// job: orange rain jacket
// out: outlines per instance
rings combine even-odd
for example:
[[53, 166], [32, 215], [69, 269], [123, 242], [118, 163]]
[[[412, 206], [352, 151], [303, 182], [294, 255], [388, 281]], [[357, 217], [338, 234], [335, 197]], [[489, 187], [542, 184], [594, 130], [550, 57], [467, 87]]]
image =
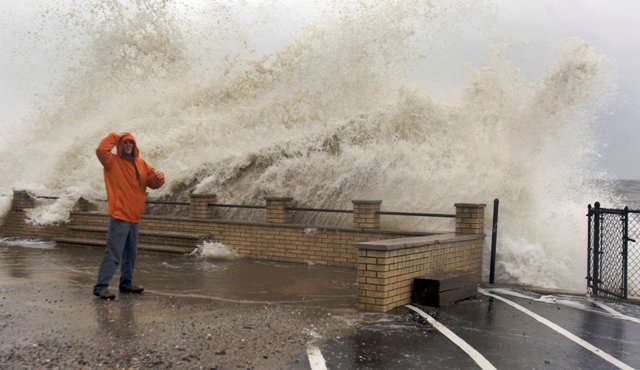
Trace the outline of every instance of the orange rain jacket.
[[[112, 131], [101, 140], [96, 150], [97, 155], [104, 168], [104, 177], [108, 200], [108, 210], [111, 217], [128, 222], [139, 223], [145, 206], [147, 186], [153, 189], [161, 187], [164, 183], [164, 179], [159, 179], [154, 173], [154, 168], [146, 163], [143, 159], [139, 158], [139, 152], [134, 137], [129, 133], [125, 133], [121, 136]], [[123, 145], [125, 140], [134, 140], [134, 158], [124, 156]], [[134, 166], [134, 160], [140, 177], [137, 178]], [[113, 147], [117, 147], [117, 154], [112, 153]]]

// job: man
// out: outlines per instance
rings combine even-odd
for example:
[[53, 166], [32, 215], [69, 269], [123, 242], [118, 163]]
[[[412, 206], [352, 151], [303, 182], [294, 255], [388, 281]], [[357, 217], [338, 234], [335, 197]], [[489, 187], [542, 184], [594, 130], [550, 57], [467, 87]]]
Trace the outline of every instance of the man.
[[[115, 295], [108, 290], [108, 285], [118, 266], [122, 261], [119, 288], [121, 293], [140, 293], [145, 289], [141, 286], [133, 285], [133, 274], [137, 252], [137, 241], [140, 218], [144, 210], [146, 198], [146, 187], [156, 189], [162, 186], [165, 181], [164, 174], [146, 163], [143, 159], [139, 158], [139, 152], [134, 137], [129, 133], [118, 134], [111, 132], [100, 142], [96, 150], [97, 155], [104, 168], [104, 178], [108, 197], [109, 225], [106, 245], [102, 261], [100, 265], [97, 282], [93, 289], [93, 294], [103, 299], [114, 299]], [[118, 148], [116, 154], [111, 153], [114, 147]]]

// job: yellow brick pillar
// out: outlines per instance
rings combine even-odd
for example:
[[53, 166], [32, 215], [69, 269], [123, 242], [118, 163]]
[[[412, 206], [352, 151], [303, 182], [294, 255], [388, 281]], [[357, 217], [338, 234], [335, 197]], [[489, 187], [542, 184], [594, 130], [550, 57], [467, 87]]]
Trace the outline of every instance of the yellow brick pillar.
[[283, 224], [284, 223], [293, 223], [292, 211], [288, 209], [293, 206], [293, 197], [265, 197], [266, 205], [266, 222]]
[[34, 198], [30, 196], [26, 190], [14, 190], [13, 194], [13, 198], [11, 208], [11, 210], [20, 210], [32, 208], [35, 206], [35, 202]]
[[457, 203], [455, 204], [456, 210], [456, 214], [455, 218], [456, 222], [455, 231], [458, 234], [484, 234], [484, 211], [487, 204], [479, 204]]
[[370, 312], [386, 312], [396, 307], [393, 294], [393, 286], [390, 281], [397, 278], [390, 270], [392, 260], [391, 255], [393, 252], [386, 250], [381, 250], [373, 248], [365, 243], [359, 243], [357, 274], [358, 294], [358, 309]]
[[215, 209], [207, 204], [212, 203], [217, 203], [217, 194], [191, 194], [190, 198], [189, 217], [194, 218], [204, 219], [213, 218], [215, 214]]
[[380, 228], [380, 215], [378, 212], [380, 211], [382, 200], [352, 200], [353, 206], [353, 228], [378, 229]]

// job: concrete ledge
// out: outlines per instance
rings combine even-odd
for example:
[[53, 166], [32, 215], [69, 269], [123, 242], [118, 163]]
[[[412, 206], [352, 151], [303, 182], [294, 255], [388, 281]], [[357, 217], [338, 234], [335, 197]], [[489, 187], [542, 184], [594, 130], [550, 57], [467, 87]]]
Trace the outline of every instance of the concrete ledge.
[[[214, 236], [212, 234], [204, 233], [190, 233], [170, 231], [163, 231], [153, 230], [139, 229], [138, 235], [156, 236], [169, 238], [190, 239], [197, 240], [211, 238]], [[74, 231], [82, 231], [108, 233], [108, 226], [68, 226], [68, 229]]]
[[358, 248], [365, 250], [391, 251], [396, 250], [411, 248], [436, 244], [478, 240], [483, 240], [485, 236], [484, 234], [475, 234], [471, 235], [465, 234], [446, 233], [444, 234], [430, 235], [424, 236], [382, 240], [358, 243]]
[[[79, 238], [63, 237], [61, 238], [55, 238], [54, 240], [57, 246], [66, 247], [98, 247], [102, 248], [105, 247], [106, 241], [102, 240]], [[138, 243], [137, 248], [139, 250], [146, 250], [151, 251], [172, 253], [187, 254], [192, 252], [195, 248], [193, 247], [185, 247], [154, 244]]]

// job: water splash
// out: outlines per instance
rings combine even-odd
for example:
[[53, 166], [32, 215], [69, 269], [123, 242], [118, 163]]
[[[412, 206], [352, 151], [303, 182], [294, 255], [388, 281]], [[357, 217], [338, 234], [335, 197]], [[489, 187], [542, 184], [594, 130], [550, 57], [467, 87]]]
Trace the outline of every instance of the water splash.
[[1, 195], [0, 198], [0, 222], [4, 221], [6, 215], [7, 215], [11, 208], [12, 202], [12, 197], [8, 195]]
[[241, 258], [241, 255], [234, 249], [221, 243], [214, 242], [206, 241], [198, 245], [197, 248], [189, 254], [199, 258], [204, 259], [234, 260], [235, 259]]
[[70, 187], [61, 190], [57, 199], [45, 203], [26, 210], [27, 221], [33, 225], [49, 225], [70, 222], [70, 210], [72, 210], [78, 200], [82, 195], [82, 189], [75, 187]]
[[56, 244], [52, 241], [44, 241], [31, 239], [13, 238], [0, 238], [0, 245], [4, 245], [14, 247], [18, 247], [38, 249], [56, 249]]
[[[259, 203], [264, 196], [292, 196], [301, 206], [349, 208], [351, 199], [382, 199], [385, 210], [452, 212], [454, 202], [490, 203], [497, 196], [501, 201], [498, 276], [503, 281], [584, 291], [585, 250], [584, 221], [585, 205], [595, 199], [615, 203], [612, 196], [589, 181], [601, 175], [592, 165], [600, 147], [592, 131], [593, 120], [606, 103], [611, 90], [606, 59], [581, 40], [570, 40], [542, 76], [527, 77], [501, 47], [469, 72], [465, 86], [451, 85], [458, 93], [446, 94], [416, 85], [414, 66], [428, 64], [439, 45], [455, 45], [458, 27], [477, 27], [473, 33], [485, 34], [480, 17], [489, 15], [484, 3], [404, 1], [361, 1], [343, 4], [330, 3], [281, 46], [260, 51], [251, 38], [252, 31], [264, 25], [260, 19], [247, 18], [244, 7], [219, 1], [200, 7], [160, 0], [134, 2], [78, 2], [70, 13], [49, 9], [48, 17], [62, 19], [61, 37], [70, 38], [69, 71], [34, 104], [34, 109], [0, 149], [0, 159], [5, 176], [0, 181], [1, 189], [26, 188], [56, 196], [71, 188], [91, 200], [105, 197], [101, 169], [93, 153], [98, 140], [110, 131], [131, 131], [137, 136], [143, 157], [167, 174], [168, 184], [153, 196], [184, 200], [189, 192], [216, 193], [223, 203]], [[452, 223], [386, 217], [382, 222], [388, 227], [451, 230]], [[70, 204], [60, 202], [30, 213], [36, 224], [62, 220], [60, 210]], [[341, 220], [308, 215], [307, 221], [329, 223]]]

